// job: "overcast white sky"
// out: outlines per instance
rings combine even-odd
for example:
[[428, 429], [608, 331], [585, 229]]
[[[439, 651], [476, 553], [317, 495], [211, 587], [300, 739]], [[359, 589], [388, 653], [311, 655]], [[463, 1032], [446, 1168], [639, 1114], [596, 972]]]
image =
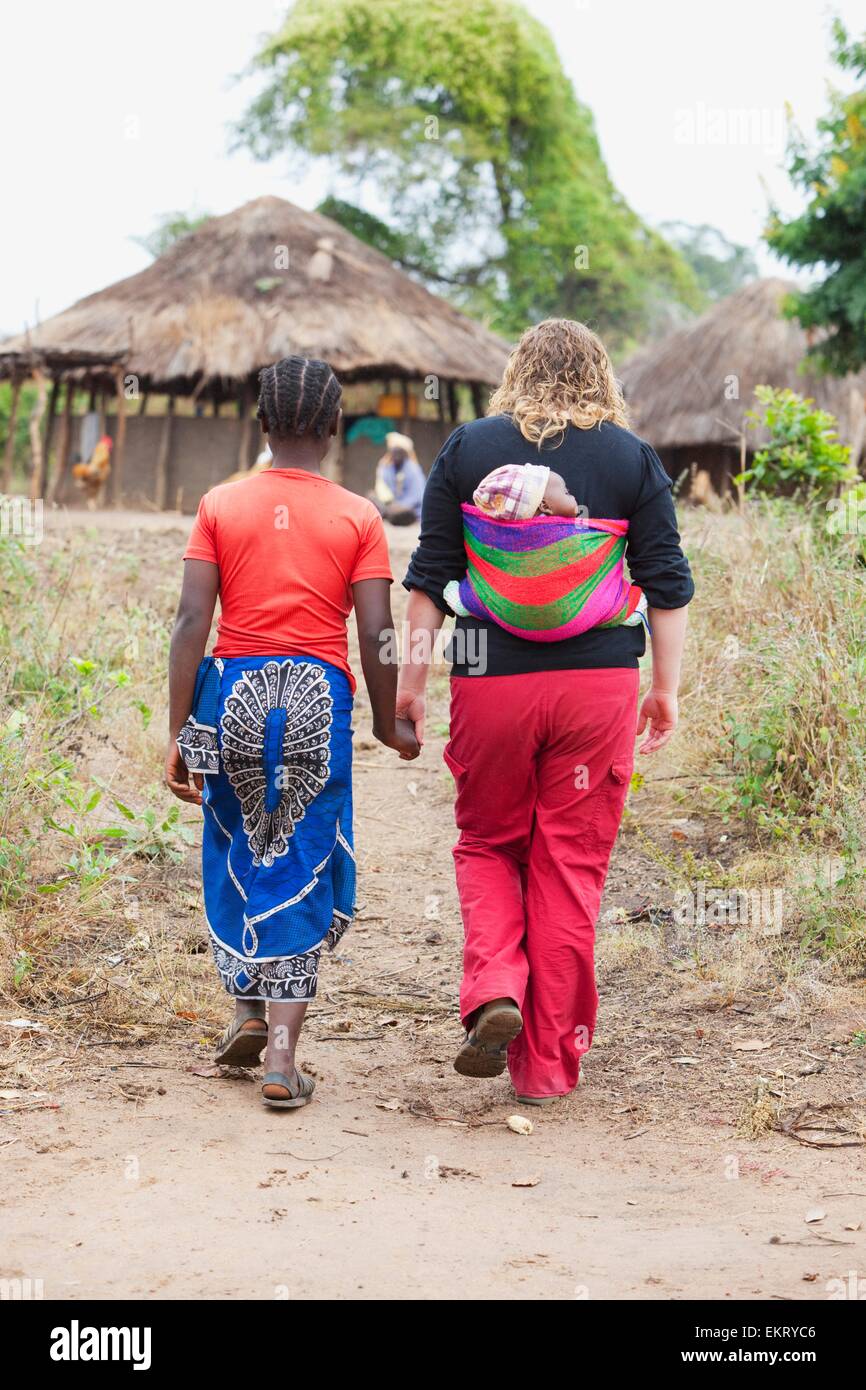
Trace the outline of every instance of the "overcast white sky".
[[[175, 209], [224, 212], [266, 192], [312, 207], [328, 189], [323, 172], [299, 175], [288, 160], [262, 166], [243, 153], [229, 154], [227, 128], [244, 107], [250, 88], [231, 82], [255, 51], [257, 35], [273, 28], [286, 5], [267, 0], [148, 0], [147, 5], [125, 5], [113, 0], [45, 0], [5, 8], [0, 70], [0, 127], [3, 131], [3, 187], [7, 191], [0, 262], [0, 333], [10, 333], [149, 263], [130, 237], [151, 230], [156, 214]], [[729, 237], [757, 248], [770, 194], [788, 208], [797, 207], [782, 166], [783, 110], [788, 101], [805, 131], [812, 133], [834, 71], [828, 60], [830, 17], [837, 12], [855, 30], [863, 24], [863, 0], [724, 0], [529, 0], [529, 8], [548, 25], [579, 96], [592, 110], [612, 178], [635, 209], [651, 223], [675, 219], [716, 225]], [[744, 133], [736, 112], [754, 112]], [[768, 271], [774, 264], [765, 252], [760, 263]]]

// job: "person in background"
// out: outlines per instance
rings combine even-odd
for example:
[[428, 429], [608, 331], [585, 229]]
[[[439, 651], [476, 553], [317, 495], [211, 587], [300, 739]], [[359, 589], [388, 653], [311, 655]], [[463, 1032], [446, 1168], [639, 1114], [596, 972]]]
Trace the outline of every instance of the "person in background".
[[413, 439], [396, 432], [390, 432], [386, 437], [386, 451], [377, 464], [374, 493], [370, 496], [383, 518], [394, 525], [409, 525], [420, 518], [426, 478], [416, 456]]
[[[458, 617], [452, 643], [450, 736], [443, 755], [456, 783], [456, 819], [460, 834], [454, 853], [465, 940], [460, 1008], [467, 1035], [453, 1065], [465, 1076], [496, 1076], [508, 1067], [519, 1102], [538, 1105], [570, 1093], [578, 1083], [581, 1059], [591, 1045], [598, 1003], [594, 971], [594, 934], [600, 900], [632, 773], [635, 733], [650, 729], [640, 752], [651, 753], [666, 745], [677, 725], [677, 697], [692, 578], [678, 536], [670, 479], [652, 448], [629, 431], [622, 397], [604, 346], [593, 332], [577, 322], [553, 319], [527, 330], [514, 350], [486, 418], [459, 426], [444, 444], [427, 483], [419, 542], [403, 584], [410, 590], [397, 712], [412, 720], [422, 742], [430, 655], [448, 607], [442, 590], [468, 572], [462, 509], [491, 469], [553, 464], [585, 517], [602, 519], [626, 536], [625, 556], [631, 580], [646, 596], [652, 639], [652, 684], [638, 711], [639, 662], [647, 639], [642, 625], [598, 625], [554, 641], [527, 640], [526, 603], [535, 584], [548, 581], [564, 603], [575, 592], [571, 566], [563, 578], [559, 542], [535, 553], [532, 578], [504, 571], [496, 577], [513, 611], [512, 630], [473, 614]], [[481, 576], [488, 562], [481, 553], [470, 562]]]
[[[205, 909], [214, 959], [225, 990], [235, 999], [235, 1018], [217, 1043], [216, 1062], [253, 1067], [267, 1046], [262, 1098], [267, 1105], [288, 1108], [306, 1104], [315, 1082], [296, 1068], [295, 1053], [308, 1002], [315, 996], [322, 946], [334, 947], [352, 920], [355, 895], [351, 775], [354, 678], [348, 662], [347, 617], [355, 607], [363, 672], [372, 708], [374, 737], [409, 760], [419, 751], [411, 724], [395, 717], [396, 666], [382, 654], [393, 627], [390, 603], [391, 570], [383, 524], [373, 505], [322, 476], [320, 467], [340, 421], [341, 387], [330, 366], [321, 360], [287, 357], [261, 372], [258, 414], [274, 455], [270, 466], [235, 483], [217, 486], [203, 497], [185, 554], [185, 574], [169, 655], [170, 722], [164, 781], [177, 798], [203, 806], [203, 876]], [[221, 608], [213, 657], [203, 658], [218, 594]]]

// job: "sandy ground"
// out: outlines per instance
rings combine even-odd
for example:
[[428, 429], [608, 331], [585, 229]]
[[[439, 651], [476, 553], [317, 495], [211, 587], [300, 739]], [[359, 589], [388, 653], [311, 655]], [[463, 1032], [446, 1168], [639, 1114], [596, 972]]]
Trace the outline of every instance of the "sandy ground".
[[[260, 1108], [252, 1079], [203, 1080], [177, 1069], [182, 1059], [169, 1056], [113, 1071], [108, 1055], [95, 1064], [91, 1082], [63, 1095], [63, 1111], [32, 1114], [3, 1156], [5, 1189], [16, 1193], [3, 1218], [3, 1277], [42, 1278], [46, 1298], [217, 1298], [528, 1299], [827, 1298], [829, 1281], [864, 1268], [864, 1235], [843, 1228], [862, 1219], [864, 1176], [852, 1158], [779, 1149], [778, 1140], [744, 1147], [722, 1126], [684, 1129], [660, 1122], [632, 1139], [628, 1116], [611, 1115], [591, 1086], [524, 1138], [503, 1127], [505, 1084], [460, 1092], [442, 1062], [423, 1056], [430, 1085], [419, 1084], [399, 1033], [387, 1044], [313, 1042], [323, 1023], [319, 1013], [304, 1050], [318, 1078], [317, 1100], [302, 1112], [275, 1115]], [[448, 1113], [467, 1117], [468, 1127], [413, 1117], [409, 1107], [427, 1092]], [[816, 1205], [829, 1211], [817, 1237], [803, 1218]], [[745, 1169], [737, 1180], [726, 1176], [737, 1153]]]
[[[402, 765], [372, 741], [362, 712], [356, 744], [359, 919], [322, 972], [319, 999], [311, 1009], [299, 1055], [318, 1083], [312, 1105], [280, 1114], [261, 1107], [255, 1073], [217, 1071], [195, 1027], [158, 1045], [80, 1037], [44, 1059], [45, 1088], [20, 1105], [0, 1099], [0, 1278], [42, 1279], [46, 1298], [621, 1299], [827, 1299], [835, 1279], [866, 1278], [866, 1178], [863, 1147], [814, 1149], [778, 1132], [751, 1143], [736, 1132], [742, 1106], [761, 1076], [783, 1087], [792, 1106], [866, 1096], [866, 1059], [844, 1044], [851, 1022], [776, 1009], [746, 986], [722, 993], [695, 976], [685, 957], [665, 969], [642, 966], [612, 944], [616, 907], [628, 912], [660, 890], [657, 870], [631, 832], [618, 842], [603, 912], [600, 1027], [577, 1094], [542, 1113], [517, 1107], [506, 1079], [467, 1082], [450, 1067], [461, 1035], [455, 1012], [461, 933], [451, 869], [451, 787], [440, 758], [444, 731], [435, 713], [423, 760]], [[535, 1125], [531, 1135], [514, 1134], [504, 1121], [519, 1110]], [[395, 566], [400, 567], [413, 537], [395, 536]]]

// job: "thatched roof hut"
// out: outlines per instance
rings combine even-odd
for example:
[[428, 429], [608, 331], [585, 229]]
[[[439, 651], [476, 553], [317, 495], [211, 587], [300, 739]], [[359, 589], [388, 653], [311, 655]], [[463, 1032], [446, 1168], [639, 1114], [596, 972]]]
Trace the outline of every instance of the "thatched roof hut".
[[26, 338], [7, 340], [0, 348], [71, 348], [123, 355], [127, 371], [137, 376], [144, 391], [236, 399], [239, 384], [254, 377], [261, 367], [288, 353], [326, 358], [345, 382], [368, 378], [422, 378], [433, 374], [441, 380], [493, 385], [499, 381], [507, 354], [506, 343], [410, 278], [384, 256], [323, 215], [304, 210], [280, 198], [266, 196], [209, 221], [182, 238], [148, 268], [87, 297], [43, 323]]
[[[457, 385], [467, 386], [476, 415], [484, 412], [487, 388], [499, 382], [509, 349], [504, 341], [416, 282], [386, 258], [328, 218], [275, 197], [261, 197], [224, 216], [208, 219], [143, 271], [83, 299], [26, 334], [0, 343], [0, 377], [12, 378], [16, 404], [21, 381], [32, 374], [34, 361], [52, 387], [44, 430], [46, 475], [60, 384], [66, 382], [65, 421], [49, 495], [67, 496], [67, 467], [74, 430], [72, 395], [83, 388], [90, 392], [90, 410], [114, 439], [110, 493], [114, 500], [192, 508], [209, 485], [252, 462], [257, 431], [252, 416], [260, 368], [290, 353], [327, 359], [345, 384], [380, 381], [383, 385], [375, 423], [383, 429], [386, 416], [416, 436], [422, 461], [430, 461], [458, 417]], [[380, 444], [371, 438], [335, 445], [331, 473], [362, 492], [368, 486]], [[147, 415], [149, 397], [169, 397], [166, 414]], [[199, 418], [208, 406], [212, 418], [189, 419], [174, 401], [191, 400]], [[42, 461], [34, 458], [32, 488], [43, 485]], [[438, 401], [438, 420], [418, 401]]]
[[[788, 387], [810, 398], [838, 419], [839, 434], [859, 459], [864, 445], [866, 372], [838, 379], [801, 370], [810, 339], [796, 321], [781, 316], [781, 301], [796, 286], [780, 278], [756, 280], [717, 304], [696, 321], [638, 352], [619, 371], [635, 430], [654, 445], [674, 477], [694, 462], [710, 471], [716, 484], [739, 467], [745, 412], [754, 406], [755, 386]], [[751, 452], [763, 442], [760, 430], [746, 430], [746, 451]]]

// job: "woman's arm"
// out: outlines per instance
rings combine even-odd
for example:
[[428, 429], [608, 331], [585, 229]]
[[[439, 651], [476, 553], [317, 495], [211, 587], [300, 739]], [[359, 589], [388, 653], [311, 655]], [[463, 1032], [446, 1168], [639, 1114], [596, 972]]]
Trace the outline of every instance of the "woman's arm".
[[359, 640], [362, 669], [372, 709], [374, 736], [386, 746], [395, 749], [405, 761], [416, 758], [421, 750], [408, 719], [396, 716], [397, 663], [394, 648], [394, 628], [390, 603], [390, 581], [382, 578], [361, 580], [352, 585]]
[[413, 722], [418, 745], [423, 745], [426, 708], [426, 689], [436, 636], [444, 621], [444, 614], [426, 593], [419, 589], [412, 589], [407, 605], [406, 628], [403, 656], [397, 687], [396, 705], [397, 715]]
[[409, 590], [402, 660], [397, 693], [397, 713], [412, 721], [419, 744], [423, 743], [426, 704], [425, 693], [436, 636], [450, 610], [443, 596], [444, 587], [450, 580], [462, 578], [466, 571], [466, 564], [460, 496], [454, 472], [457, 465], [464, 426], [459, 426], [447, 440], [433, 466], [424, 490], [419, 543], [411, 558], [403, 586]]
[[649, 734], [639, 750], [642, 754], [652, 753], [667, 744], [678, 723], [678, 693], [681, 665], [687, 626], [687, 608], [661, 609], [649, 607], [648, 614], [652, 635], [652, 686], [641, 703], [637, 734], [642, 734], [649, 723]]
[[436, 460], [427, 479], [422, 500], [421, 528], [417, 547], [412, 555], [403, 584], [409, 591], [422, 591], [446, 615], [450, 612], [442, 592], [449, 581], [463, 578], [466, 572], [467, 561], [464, 543], [460, 493], [456, 472], [460, 462], [460, 448], [464, 426], [459, 426], [446, 442]]
[[217, 565], [208, 561], [190, 559], [184, 562], [184, 576], [181, 594], [171, 640], [169, 660], [169, 740], [165, 765], [165, 782], [174, 795], [185, 801], [201, 804], [202, 776], [193, 774], [194, 786], [190, 785], [188, 772], [175, 740], [191, 710], [198, 667], [204, 655], [219, 587], [219, 571]]
[[687, 622], [687, 606], [695, 591], [688, 563], [681, 546], [670, 480], [658, 457], [648, 444], [641, 444], [642, 482], [634, 510], [630, 516], [626, 558], [632, 581], [643, 588], [648, 602], [648, 618], [652, 633], [653, 684], [641, 704], [637, 733], [642, 734], [649, 723], [649, 735], [639, 749], [642, 754], [652, 753], [666, 744], [676, 728], [678, 717], [677, 697]]

